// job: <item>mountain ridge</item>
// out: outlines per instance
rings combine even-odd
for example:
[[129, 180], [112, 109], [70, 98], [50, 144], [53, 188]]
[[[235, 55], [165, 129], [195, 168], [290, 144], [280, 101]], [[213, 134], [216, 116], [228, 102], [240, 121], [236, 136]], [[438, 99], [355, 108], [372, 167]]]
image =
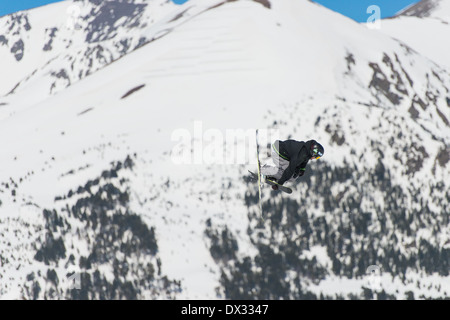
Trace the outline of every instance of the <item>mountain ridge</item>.
[[403, 16], [416, 17], [421, 18], [439, 16], [440, 10], [444, 4], [444, 1], [440, 0], [422, 0], [417, 3], [410, 6], [397, 13], [395, 17]]

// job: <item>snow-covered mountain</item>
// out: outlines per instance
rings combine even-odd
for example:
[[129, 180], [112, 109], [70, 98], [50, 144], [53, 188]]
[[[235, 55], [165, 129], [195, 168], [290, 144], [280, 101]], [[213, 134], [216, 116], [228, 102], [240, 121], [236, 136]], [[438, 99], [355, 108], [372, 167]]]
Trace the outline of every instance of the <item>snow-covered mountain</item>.
[[[50, 299], [86, 298], [105, 299], [168, 299], [449, 298], [449, 266], [450, 70], [400, 38], [369, 28], [306, 0], [191, 0], [178, 7], [170, 1], [67, 1], [0, 18], [0, 63], [7, 76], [1, 79], [0, 115], [1, 158], [0, 185], [0, 294], [1, 298]], [[290, 196], [263, 189], [264, 222], [259, 217], [257, 185], [247, 179], [247, 170], [255, 169], [254, 128], [273, 135], [262, 136], [263, 159], [273, 138], [315, 139], [325, 145], [325, 157], [312, 163]], [[381, 270], [374, 283], [373, 266]], [[73, 278], [80, 280], [75, 288], [71, 287]]]
[[408, 46], [431, 59], [442, 66], [450, 70], [450, 45], [448, 40], [450, 37], [450, 2], [443, 0], [424, 0], [398, 13], [394, 18], [384, 20], [380, 31], [400, 40], [407, 44]]

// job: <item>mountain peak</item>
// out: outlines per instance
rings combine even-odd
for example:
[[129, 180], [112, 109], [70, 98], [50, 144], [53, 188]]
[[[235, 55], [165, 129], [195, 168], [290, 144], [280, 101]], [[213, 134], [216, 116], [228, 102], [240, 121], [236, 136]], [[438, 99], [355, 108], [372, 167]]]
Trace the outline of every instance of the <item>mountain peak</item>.
[[415, 4], [404, 9], [397, 14], [396, 17], [401, 16], [407, 16], [423, 18], [427, 17], [438, 16], [443, 16], [439, 13], [445, 12], [448, 16], [450, 13], [450, 7], [448, 3], [444, 4], [444, 1], [440, 0], [423, 0]]

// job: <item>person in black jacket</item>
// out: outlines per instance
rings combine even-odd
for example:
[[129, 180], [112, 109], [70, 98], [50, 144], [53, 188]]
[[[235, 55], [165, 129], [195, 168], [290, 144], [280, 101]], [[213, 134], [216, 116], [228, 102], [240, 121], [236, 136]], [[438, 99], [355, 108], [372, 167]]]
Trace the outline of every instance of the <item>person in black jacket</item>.
[[[276, 166], [265, 165], [261, 168], [261, 172], [265, 177], [276, 181], [281, 185], [290, 180], [294, 180], [299, 177], [304, 175], [306, 168], [306, 166], [309, 160], [318, 159], [324, 155], [324, 147], [315, 140], [304, 141], [288, 140], [282, 141], [278, 140], [272, 144], [272, 159], [275, 165]], [[272, 188], [277, 191], [278, 186], [274, 185]]]

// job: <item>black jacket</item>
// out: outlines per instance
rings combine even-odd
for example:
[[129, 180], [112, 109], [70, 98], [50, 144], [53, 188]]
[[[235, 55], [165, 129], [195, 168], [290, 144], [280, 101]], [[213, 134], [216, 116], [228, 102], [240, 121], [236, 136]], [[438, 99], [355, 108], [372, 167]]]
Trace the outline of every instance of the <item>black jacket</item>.
[[306, 142], [293, 140], [287, 140], [285, 141], [279, 141], [279, 153], [281, 156], [289, 161], [289, 165], [278, 182], [279, 184], [283, 184], [292, 177], [295, 173], [298, 174], [300, 170], [304, 170], [308, 162], [312, 156], [311, 151], [311, 146], [317, 141], [313, 140], [310, 140]]

